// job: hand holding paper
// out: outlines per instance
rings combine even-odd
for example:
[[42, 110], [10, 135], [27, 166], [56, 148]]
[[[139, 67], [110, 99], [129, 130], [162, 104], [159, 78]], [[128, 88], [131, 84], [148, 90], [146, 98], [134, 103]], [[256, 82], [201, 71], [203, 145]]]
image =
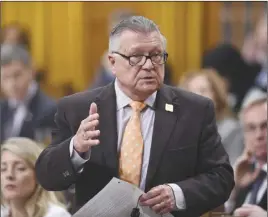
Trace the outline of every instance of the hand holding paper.
[[[88, 217], [86, 216], [95, 217], [130, 217], [133, 209], [137, 207], [137, 204], [140, 196], [144, 194], [144, 192], [135, 186], [127, 182], [125, 182], [116, 178], [113, 178], [95, 197], [90, 200], [79, 210], [72, 217]], [[147, 206], [138, 206], [140, 212], [140, 216], [147, 217], [159, 217], [162, 216], [157, 214]], [[162, 217], [172, 217], [172, 214], [166, 214]]]

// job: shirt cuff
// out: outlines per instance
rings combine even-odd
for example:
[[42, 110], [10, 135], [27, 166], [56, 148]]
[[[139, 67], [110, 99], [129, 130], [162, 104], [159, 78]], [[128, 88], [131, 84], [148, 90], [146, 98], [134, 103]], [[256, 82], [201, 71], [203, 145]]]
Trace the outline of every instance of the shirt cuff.
[[91, 153], [91, 149], [87, 152], [85, 154], [83, 159], [74, 148], [74, 139], [73, 137], [70, 143], [69, 149], [70, 153], [70, 157], [75, 170], [76, 171], [80, 173], [83, 171], [83, 166], [90, 158]]
[[225, 213], [229, 213], [228, 214], [233, 212], [235, 208], [236, 204], [235, 201], [231, 200], [229, 200], [225, 202], [224, 205], [224, 209]]
[[168, 184], [172, 189], [174, 194], [176, 205], [175, 211], [176, 210], [185, 210], [186, 208], [185, 198], [182, 190], [177, 184]]

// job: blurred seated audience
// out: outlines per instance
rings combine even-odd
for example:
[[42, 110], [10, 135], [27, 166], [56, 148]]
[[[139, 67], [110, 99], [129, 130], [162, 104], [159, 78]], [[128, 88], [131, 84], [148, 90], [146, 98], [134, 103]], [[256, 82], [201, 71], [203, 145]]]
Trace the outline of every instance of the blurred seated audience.
[[[245, 148], [242, 155], [237, 160], [234, 166], [235, 186], [228, 201], [225, 204], [226, 213], [242, 213], [246, 208], [242, 205], [248, 204], [255, 205], [267, 211], [267, 94], [260, 92], [260, 94], [249, 96], [242, 106], [242, 109], [240, 114], [240, 118], [243, 129]], [[248, 205], [250, 211], [255, 213], [256, 208]], [[245, 217], [249, 215], [241, 215]]]
[[17, 138], [9, 138], [1, 147], [1, 217], [69, 217], [71, 216], [66, 210], [63, 204], [60, 203], [54, 192], [49, 192], [43, 189], [36, 181], [34, 166], [37, 159], [42, 150], [41, 146], [27, 138]]
[[245, 95], [254, 83], [254, 81], [261, 68], [259, 64], [251, 64], [246, 61], [241, 54], [240, 50], [234, 46], [230, 44], [220, 44], [204, 53], [202, 61], [202, 68], [212, 68], [216, 70], [226, 81], [228, 85], [228, 102], [234, 112], [237, 113], [240, 109], [243, 99]]
[[50, 136], [50, 131], [54, 124], [54, 116], [56, 109], [56, 103], [42, 92], [34, 78], [35, 73], [32, 67], [32, 62], [29, 53], [22, 47], [15, 45], [1, 45], [1, 90], [4, 96], [4, 99], [0, 100], [0, 126], [1, 124], [0, 142], [11, 137], [18, 136], [32, 138], [39, 141], [47, 140]]
[[[115, 77], [110, 69], [110, 64], [108, 60], [108, 51], [105, 51], [101, 58], [100, 66], [99, 66], [94, 79], [93, 84], [89, 87], [93, 89], [104, 86], [114, 81]], [[115, 11], [109, 16], [108, 23], [108, 32], [112, 32], [111, 31], [115, 25], [116, 25], [123, 20], [131, 16], [137, 15], [130, 10], [126, 9], [119, 9]], [[165, 66], [165, 74], [164, 83], [170, 85], [172, 85], [171, 71], [171, 67], [167, 64]]]
[[204, 69], [194, 72], [188, 72], [184, 73], [185, 75], [181, 78], [179, 86], [187, 90], [206, 97], [210, 98], [214, 103], [216, 115], [218, 131], [222, 139], [224, 147], [228, 154], [230, 159], [231, 165], [235, 162], [238, 156], [242, 153], [243, 149], [243, 139], [241, 130], [239, 122], [232, 113], [227, 102], [227, 89], [225, 84], [222, 78], [218, 74], [215, 70], [211, 69]]

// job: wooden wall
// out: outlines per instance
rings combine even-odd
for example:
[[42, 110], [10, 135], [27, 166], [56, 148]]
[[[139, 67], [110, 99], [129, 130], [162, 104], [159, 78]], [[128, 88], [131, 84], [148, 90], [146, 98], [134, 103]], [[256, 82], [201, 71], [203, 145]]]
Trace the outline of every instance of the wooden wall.
[[[38, 67], [46, 69], [46, 89], [52, 91], [51, 84], [55, 87], [60, 87], [69, 82], [73, 87], [76, 92], [85, 89], [92, 80], [99, 63], [101, 56], [108, 45], [108, 15], [116, 9], [123, 8], [129, 8], [138, 14], [146, 16], [152, 19], [159, 25], [161, 30], [168, 40], [169, 63], [173, 70], [173, 80], [177, 81], [180, 75], [187, 70], [198, 68], [200, 65], [200, 57], [205, 49], [217, 43], [219, 39], [219, 11], [221, 6], [221, 2], [1, 2], [2, 14], [1, 24], [7, 24], [13, 21], [17, 21], [29, 28], [32, 37], [32, 53]], [[60, 90], [54, 88], [52, 94], [56, 96], [61, 95]]]

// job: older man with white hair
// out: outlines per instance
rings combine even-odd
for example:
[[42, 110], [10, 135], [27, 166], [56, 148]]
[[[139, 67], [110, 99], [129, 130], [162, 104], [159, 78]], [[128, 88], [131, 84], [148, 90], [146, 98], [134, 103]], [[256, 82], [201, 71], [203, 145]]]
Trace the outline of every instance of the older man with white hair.
[[264, 214], [267, 209], [267, 95], [260, 91], [261, 92], [254, 92], [246, 98], [242, 106], [240, 117], [244, 133], [245, 151], [238, 159], [234, 167], [235, 177], [235, 187], [228, 201], [226, 202], [225, 207], [227, 212], [234, 212], [236, 216], [251, 217], [259, 217]]

